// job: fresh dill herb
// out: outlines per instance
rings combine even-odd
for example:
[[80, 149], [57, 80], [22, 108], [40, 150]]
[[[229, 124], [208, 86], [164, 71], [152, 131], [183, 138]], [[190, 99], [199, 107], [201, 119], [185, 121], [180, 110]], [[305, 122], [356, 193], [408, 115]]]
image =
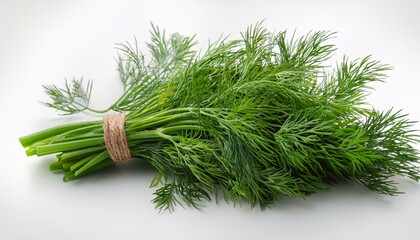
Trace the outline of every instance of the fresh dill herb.
[[[154, 202], [157, 208], [172, 210], [178, 204], [201, 208], [203, 200], [210, 201], [213, 195], [221, 193], [227, 201], [238, 202], [245, 200], [252, 206], [268, 206], [284, 196], [303, 196], [328, 189], [330, 185], [346, 180], [353, 180], [378, 193], [394, 195], [399, 193], [391, 176], [402, 175], [418, 181], [420, 177], [418, 168], [419, 152], [415, 147], [419, 142], [419, 134], [413, 130], [413, 122], [400, 111], [376, 111], [365, 102], [371, 82], [383, 82], [390, 67], [374, 60], [370, 56], [352, 61], [347, 56], [333, 69], [325, 65], [336, 49], [330, 42], [335, 33], [321, 31], [310, 33], [297, 39], [286, 32], [271, 33], [259, 23], [250, 27], [236, 40], [221, 38], [215, 42], [202, 54], [194, 50], [195, 39], [177, 34], [169, 35], [152, 24], [151, 41], [147, 44], [151, 61], [146, 61], [145, 54], [139, 50], [137, 42], [118, 45], [118, 70], [124, 91], [119, 99], [106, 110], [95, 110], [88, 107], [93, 83], [89, 81], [85, 87], [81, 79], [66, 82], [64, 89], [51, 85], [43, 86], [52, 101], [44, 104], [67, 114], [89, 111], [100, 113], [111, 111], [126, 112], [125, 128], [131, 155], [141, 161], [147, 161], [156, 168], [156, 175], [151, 184], [156, 189]], [[28, 156], [37, 155], [57, 154], [57, 161], [51, 164], [51, 170], [64, 171], [64, 181], [74, 180], [94, 171], [115, 165], [106, 151], [101, 120], [55, 127], [20, 138]]]
[[42, 103], [47, 106], [58, 110], [63, 112], [66, 114], [72, 114], [76, 113], [81, 112], [88, 109], [92, 88], [92, 81], [88, 81], [85, 88], [83, 84], [83, 79], [78, 80], [74, 78], [69, 83], [66, 78], [65, 83], [65, 88], [59, 88], [54, 85], [43, 85], [46, 94], [51, 98], [52, 102], [50, 103]]

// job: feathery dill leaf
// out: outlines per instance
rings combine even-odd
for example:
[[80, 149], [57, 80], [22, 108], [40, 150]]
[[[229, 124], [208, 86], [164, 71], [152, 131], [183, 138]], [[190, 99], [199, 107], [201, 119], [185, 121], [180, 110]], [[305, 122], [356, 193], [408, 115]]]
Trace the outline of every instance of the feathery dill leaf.
[[43, 102], [42, 103], [47, 106], [55, 109], [60, 111], [64, 113], [64, 115], [68, 114], [72, 114], [84, 111], [89, 109], [89, 104], [92, 88], [92, 81], [88, 81], [85, 88], [83, 84], [83, 79], [78, 80], [74, 78], [70, 82], [65, 79], [65, 88], [59, 88], [54, 85], [43, 85], [44, 90], [46, 94], [50, 97], [52, 101], [51, 103]]

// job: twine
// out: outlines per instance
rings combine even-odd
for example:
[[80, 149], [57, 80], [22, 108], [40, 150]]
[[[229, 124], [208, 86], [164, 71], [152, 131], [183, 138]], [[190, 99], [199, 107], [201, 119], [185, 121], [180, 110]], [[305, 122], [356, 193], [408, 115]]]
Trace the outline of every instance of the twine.
[[117, 164], [130, 164], [132, 161], [130, 151], [128, 145], [126, 134], [124, 127], [125, 119], [125, 112], [117, 115], [105, 115], [103, 118], [103, 124], [104, 138], [107, 150], [112, 160]]

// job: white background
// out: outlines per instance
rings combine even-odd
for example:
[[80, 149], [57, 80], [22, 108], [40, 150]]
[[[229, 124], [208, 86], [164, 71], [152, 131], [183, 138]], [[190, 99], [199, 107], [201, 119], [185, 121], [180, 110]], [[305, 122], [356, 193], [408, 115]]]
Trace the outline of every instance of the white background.
[[185, 35], [197, 34], [197, 39], [205, 45], [208, 39], [216, 39], [222, 32], [236, 38], [249, 25], [265, 19], [264, 26], [273, 31], [286, 29], [303, 33], [313, 30], [329, 30], [338, 32], [333, 41], [339, 49], [335, 57], [338, 61], [345, 53], [352, 59], [372, 54], [374, 58], [393, 66], [394, 70], [389, 73], [388, 83], [375, 85], [376, 90], [369, 100], [377, 109], [401, 108], [415, 120], [420, 120], [419, 72], [420, 66], [420, 5], [418, 1], [243, 1], [169, 1], [0, 1], [0, 229], [0, 239], [391, 239], [420, 239], [420, 184], [401, 178], [397, 178], [404, 195], [393, 197], [376, 195], [353, 183], [346, 183], [333, 187], [330, 192], [315, 194], [306, 199], [286, 198], [265, 211], [245, 205], [235, 207], [224, 202], [210, 203], [202, 210], [176, 208], [174, 213], [159, 213], [151, 202], [153, 190], [148, 187], [155, 171], [141, 163], [129, 168], [109, 170], [74, 182], [62, 183], [61, 174], [49, 173], [48, 166], [53, 157], [27, 158], [18, 141], [18, 137], [44, 128], [71, 121], [95, 117], [83, 115], [67, 118], [57, 116], [56, 112], [39, 105], [38, 100], [46, 100], [40, 84], [62, 84], [65, 77], [83, 77], [94, 80], [93, 107], [105, 108], [119, 96], [121, 88], [117, 78], [115, 58], [115, 43], [130, 41], [136, 36], [139, 42], [147, 41], [151, 21], [170, 33], [179, 32]]

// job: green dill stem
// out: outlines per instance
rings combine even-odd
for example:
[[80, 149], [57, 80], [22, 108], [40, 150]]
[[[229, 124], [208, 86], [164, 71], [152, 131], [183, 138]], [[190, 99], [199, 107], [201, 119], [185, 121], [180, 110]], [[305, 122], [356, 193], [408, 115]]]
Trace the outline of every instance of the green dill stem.
[[149, 128], [151, 128], [164, 125], [171, 122], [175, 122], [177, 120], [186, 118], [193, 115], [193, 113], [189, 112], [184, 112], [186, 113], [181, 113], [167, 116], [163, 117], [152, 116], [142, 121], [134, 122], [136, 123], [131, 124], [129, 128], [127, 128], [127, 131], [133, 130], [135, 129], [137, 131]]
[[174, 122], [170, 122], [170, 123], [164, 125], [163, 128], [171, 127], [171, 126], [188, 125], [199, 125], [200, 123], [200, 121], [195, 119], [190, 119], [192, 120], [182, 120]]
[[19, 140], [23, 147], [27, 147], [33, 144], [34, 143], [47, 138], [53, 136], [69, 131], [75, 129], [77, 129], [97, 123], [97, 121], [91, 121], [89, 122], [83, 122], [79, 123], [67, 124], [47, 129], [28, 135], [19, 138]]
[[63, 168], [62, 169], [62, 164], [60, 162], [56, 161], [57, 162], [52, 162], [49, 167], [50, 169], [50, 171], [62, 170]]
[[173, 141], [177, 141], [179, 140], [179, 136], [174, 136], [164, 133], [164, 129], [160, 128], [159, 128], [155, 130], [146, 130], [136, 133], [130, 134], [128, 137], [128, 141], [137, 143], [142, 142], [152, 142], [166, 140]]
[[37, 155], [40, 156], [56, 153], [75, 150], [93, 146], [102, 145], [104, 144], [104, 139], [102, 137], [98, 138], [87, 139], [75, 141], [61, 143], [51, 144], [46, 145], [37, 147]]
[[77, 176], [97, 164], [101, 162], [107, 158], [109, 158], [109, 155], [107, 151], [105, 151], [97, 155], [92, 159], [85, 164], [85, 165], [75, 172], [75, 176]]
[[185, 130], [204, 130], [206, 129], [202, 127], [197, 125], [179, 125], [177, 126], [167, 127], [161, 128], [161, 132], [164, 133], [170, 133]]
[[[144, 116], [148, 114], [145, 113], [152, 112], [159, 109], [159, 105], [155, 103], [156, 101], [157, 103], [158, 95], [150, 95], [150, 96], [144, 99], [137, 104], [138, 106], [142, 106], [135, 112], [130, 112], [129, 115], [131, 117], [136, 118], [140, 116]], [[112, 109], [116, 110], [113, 108], [112, 108]]]
[[94, 147], [90, 147], [79, 150], [77, 150], [69, 152], [62, 153], [60, 157], [60, 161], [64, 163], [65, 162], [73, 161], [73, 160], [81, 158], [94, 153], [97, 152], [101, 151], [105, 149], [105, 146], [98, 146]]
[[152, 141], [159, 140], [162, 138], [158, 131], [156, 130], [145, 130], [143, 131], [131, 134], [128, 137], [128, 141], [143, 140], [150, 140]]
[[86, 110], [87, 110], [94, 113], [101, 114], [109, 112], [111, 109], [112, 108], [108, 108], [103, 110], [97, 110], [89, 108], [86, 108]]
[[98, 155], [90, 155], [86, 157], [81, 160], [80, 160], [76, 163], [70, 167], [70, 171], [75, 171], [81, 167], [86, 163], [88, 162], [96, 156]]
[[76, 176], [75, 173], [70, 171], [70, 172], [65, 173], [65, 176], [63, 177], [63, 181], [66, 182], [77, 179], [91, 172], [93, 172], [106, 167], [114, 165], [115, 164], [111, 161], [113, 160], [105, 160], [93, 166], [85, 171], [80, 173]]
[[67, 162], [60, 164], [62, 165], [62, 169], [65, 171], [71, 170], [70, 169], [71, 165], [72, 166], [77, 162], [75, 161], [71, 162]]
[[29, 147], [25, 152], [26, 155], [28, 156], [32, 156], [37, 154], [37, 149], [32, 147]]

